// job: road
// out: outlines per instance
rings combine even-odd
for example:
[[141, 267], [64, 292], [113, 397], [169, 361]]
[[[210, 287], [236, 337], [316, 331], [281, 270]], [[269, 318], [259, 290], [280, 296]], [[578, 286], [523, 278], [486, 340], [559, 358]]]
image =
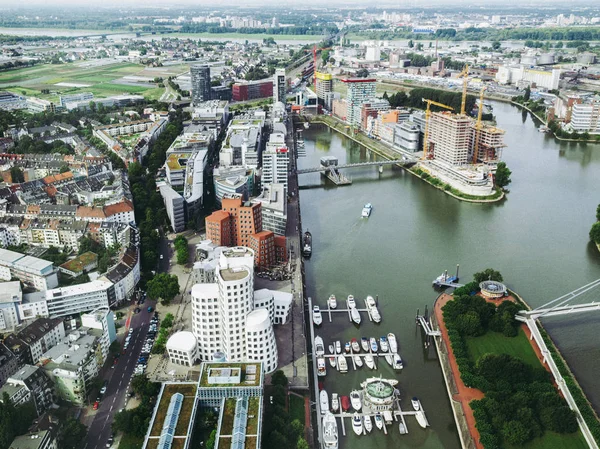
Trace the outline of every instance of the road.
[[107, 441], [112, 434], [111, 425], [115, 414], [124, 407], [126, 392], [132, 376], [148, 330], [150, 320], [153, 314], [146, 311], [146, 307], [156, 305], [153, 301], [147, 300], [141, 312], [132, 316], [130, 325], [134, 330], [127, 352], [121, 356], [115, 368], [106, 370], [106, 374], [103, 380], [108, 379], [107, 391], [103, 396], [95, 416], [89, 428], [85, 441], [84, 449], [96, 449], [105, 448]]

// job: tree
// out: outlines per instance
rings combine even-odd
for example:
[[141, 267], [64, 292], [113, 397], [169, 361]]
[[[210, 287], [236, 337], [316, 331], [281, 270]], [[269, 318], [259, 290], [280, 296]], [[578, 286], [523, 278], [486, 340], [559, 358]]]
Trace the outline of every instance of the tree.
[[480, 318], [478, 314], [474, 311], [470, 311], [466, 313], [459, 316], [456, 321], [456, 326], [458, 331], [462, 334], [468, 336], [477, 336], [483, 334], [484, 331], [482, 327]]
[[274, 385], [280, 385], [284, 387], [287, 387], [288, 383], [288, 379], [287, 377], [282, 370], [278, 370], [272, 375], [271, 380], [271, 384]]
[[522, 423], [518, 421], [513, 420], [505, 423], [502, 430], [502, 434], [506, 442], [512, 445], [518, 446], [522, 445], [531, 439], [531, 430]]
[[590, 240], [597, 244], [600, 244], [600, 222], [596, 222], [592, 227], [589, 233]]
[[512, 182], [510, 178], [512, 171], [507, 167], [505, 162], [499, 162], [497, 166], [495, 177], [495, 181], [496, 185], [502, 189]]
[[13, 166], [10, 170], [11, 177], [12, 183], [21, 183], [25, 182], [24, 175], [23, 171], [18, 167], [17, 166]]
[[309, 446], [307, 442], [304, 438], [299, 438], [297, 444], [296, 448], [299, 449], [309, 449]]
[[503, 282], [503, 277], [500, 272], [491, 268], [488, 268], [480, 272], [478, 272], [473, 275], [474, 281], [478, 284], [482, 282], [487, 280], [491, 280], [499, 282]]
[[596, 212], [596, 217], [597, 221], [600, 221], [600, 203], [597, 207]]
[[299, 444], [302, 437], [304, 434], [304, 426], [298, 419], [294, 419], [290, 424], [290, 439], [293, 441], [298, 441]]
[[209, 438], [206, 443], [206, 448], [209, 449], [214, 449], [216, 440], [216, 429], [213, 429], [211, 433], [210, 434]]
[[66, 449], [78, 449], [87, 433], [87, 427], [77, 420], [73, 418], [69, 418], [64, 424], [59, 432], [59, 447]]
[[530, 86], [527, 86], [525, 89], [523, 97], [525, 102], [527, 102], [530, 100], [531, 92]]
[[501, 43], [498, 41], [494, 41], [492, 44], [492, 49], [496, 51], [500, 49], [501, 47]]
[[177, 276], [166, 273], [159, 273], [147, 283], [147, 294], [152, 299], [162, 299], [164, 303], [168, 304], [178, 293], [179, 295], [180, 288]]
[[414, 47], [414, 43], [412, 39], [408, 41], [408, 46], [409, 48], [413, 48]]

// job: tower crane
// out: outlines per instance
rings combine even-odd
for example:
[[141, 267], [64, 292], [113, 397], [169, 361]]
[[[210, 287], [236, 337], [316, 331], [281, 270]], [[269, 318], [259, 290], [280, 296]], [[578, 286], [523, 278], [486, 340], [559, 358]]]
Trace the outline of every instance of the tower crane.
[[433, 105], [450, 110], [453, 110], [453, 108], [444, 104], [428, 99], [422, 98], [423, 102], [427, 103], [426, 113], [425, 118], [425, 126], [423, 148], [423, 154], [422, 159], [426, 159], [428, 156], [428, 146], [429, 126], [429, 122], [431, 114], [430, 106]]
[[461, 104], [461, 114], [463, 115], [465, 114], [466, 106], [467, 93], [468, 81], [469, 69], [469, 65], [467, 64], [458, 76], [460, 79], [460, 77], [464, 78], [463, 82], [463, 86]]
[[478, 159], [479, 153], [479, 147], [480, 135], [482, 127], [482, 117], [484, 94], [486, 88], [484, 85], [481, 89], [480, 94], [478, 111], [478, 115], [476, 125], [476, 129], [474, 146], [473, 153], [473, 159], [472, 163], [476, 164]]

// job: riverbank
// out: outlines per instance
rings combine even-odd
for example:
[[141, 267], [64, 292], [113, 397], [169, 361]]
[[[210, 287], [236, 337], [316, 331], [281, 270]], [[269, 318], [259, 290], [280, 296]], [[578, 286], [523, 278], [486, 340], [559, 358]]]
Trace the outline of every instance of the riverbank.
[[[376, 154], [388, 160], [393, 160], [404, 154], [396, 151], [376, 140], [367, 137], [360, 131], [356, 133], [351, 133], [345, 129], [346, 123], [332, 116], [322, 115], [317, 115], [310, 118], [311, 123], [323, 124], [366, 148]], [[402, 166], [407, 172], [448, 195], [458, 200], [473, 203], [492, 203], [500, 201], [505, 198], [505, 193], [502, 189], [497, 189], [494, 194], [486, 196], [478, 196], [465, 193], [440, 180], [436, 177], [427, 173], [427, 177], [423, 177], [424, 170], [419, 167], [413, 167], [409, 168]]]
[[[581, 139], [575, 139], [565, 138], [557, 136], [554, 132], [550, 131], [553, 137], [557, 140], [564, 142], [590, 143], [595, 144], [600, 144], [600, 141], [595, 139], [589, 139], [585, 140]], [[511, 100], [510, 103], [514, 105], [526, 110], [529, 112], [545, 126], [547, 126], [549, 122], [542, 118], [525, 105]]]

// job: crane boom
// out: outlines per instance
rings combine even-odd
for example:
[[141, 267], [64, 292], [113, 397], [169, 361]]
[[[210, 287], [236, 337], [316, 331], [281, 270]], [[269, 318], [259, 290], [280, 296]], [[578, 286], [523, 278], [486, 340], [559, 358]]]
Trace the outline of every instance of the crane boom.
[[428, 156], [428, 147], [429, 125], [429, 121], [431, 114], [430, 106], [433, 105], [450, 110], [453, 110], [453, 108], [444, 104], [428, 99], [422, 98], [423, 102], [427, 103], [426, 113], [425, 120], [425, 126], [423, 146], [423, 154], [422, 159], [426, 159]]
[[467, 64], [458, 76], [459, 78], [462, 77], [464, 78], [463, 82], [463, 86], [461, 104], [461, 114], [464, 115], [465, 113], [466, 107], [467, 91], [468, 83], [469, 65]]

